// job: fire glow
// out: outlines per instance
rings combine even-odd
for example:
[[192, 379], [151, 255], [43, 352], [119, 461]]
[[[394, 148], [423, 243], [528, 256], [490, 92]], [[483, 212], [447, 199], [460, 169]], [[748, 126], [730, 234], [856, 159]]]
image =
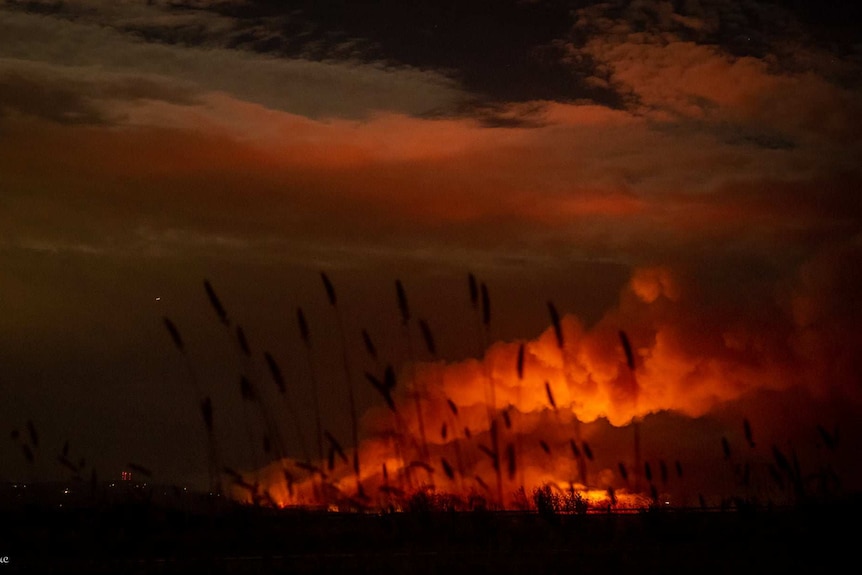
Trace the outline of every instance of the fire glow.
[[[676, 457], [671, 447], [650, 445], [652, 437], [641, 438], [641, 423], [650, 413], [669, 412], [693, 420], [754, 390], [781, 390], [800, 381], [792, 362], [778, 363], [786, 352], [768, 330], [756, 336], [736, 321], [705, 323], [705, 314], [692, 315], [685, 287], [668, 268], [637, 269], [621, 295], [619, 306], [588, 330], [572, 315], [559, 316], [552, 302], [547, 303], [552, 325], [533, 341], [498, 342], [488, 346], [482, 358], [450, 363], [442, 360], [416, 361], [396, 369], [389, 365], [364, 375], [385, 401], [364, 415], [358, 451], [344, 449], [331, 434], [326, 439], [328, 457], [316, 462], [285, 458], [246, 475], [234, 484], [233, 495], [243, 501], [261, 500], [254, 493], [277, 506], [319, 506], [331, 508], [405, 509], [418, 497], [431, 497], [446, 508], [534, 509], [541, 497], [551, 497], [568, 509], [633, 509], [656, 505], [704, 505], [703, 497], [685, 485], [685, 463]], [[734, 460], [725, 436], [713, 446], [719, 464], [731, 466], [734, 479], [748, 487], [753, 467], [759, 464], [762, 477], [772, 474], [777, 486], [783, 483], [775, 463]], [[471, 298], [480, 337], [488, 336], [488, 292], [470, 276]], [[433, 333], [420, 319], [413, 346], [423, 341], [430, 356], [436, 355]], [[406, 299], [400, 303], [406, 339], [413, 337]], [[748, 419], [743, 426], [750, 449], [755, 447]], [[784, 456], [775, 444], [771, 452], [780, 467]]]

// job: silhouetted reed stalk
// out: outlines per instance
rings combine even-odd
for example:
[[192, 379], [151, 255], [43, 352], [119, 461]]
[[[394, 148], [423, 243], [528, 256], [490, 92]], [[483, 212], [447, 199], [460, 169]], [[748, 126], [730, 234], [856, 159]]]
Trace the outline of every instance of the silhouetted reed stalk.
[[381, 464], [382, 484], [378, 490], [382, 495], [381, 499], [382, 503], [380, 506], [383, 510], [391, 511], [395, 508], [392, 503], [393, 499], [393, 489], [389, 484], [389, 478], [388, 469], [385, 462]]
[[329, 430], [324, 430], [324, 435], [329, 446], [328, 456], [327, 457], [328, 461], [327, 465], [330, 472], [334, 471], [335, 467], [335, 456], [337, 455], [342, 462], [349, 465], [350, 460], [347, 456], [341, 444]]
[[[498, 505], [502, 508], [505, 504], [503, 496], [503, 476], [501, 462], [499, 427], [496, 422], [497, 408], [495, 379], [492, 368], [489, 364], [488, 358], [484, 358], [482, 362], [487, 389], [487, 414], [492, 447], [491, 446], [493, 464], [496, 477], [496, 492]], [[479, 289], [481, 299], [482, 343], [483, 357], [491, 337], [490, 333], [491, 313], [490, 300], [487, 285], [481, 281]]]
[[641, 481], [641, 448], [640, 425], [640, 419], [637, 413], [637, 404], [639, 392], [639, 388], [636, 376], [636, 366], [633, 351], [628, 336], [624, 331], [620, 330], [619, 336], [624, 352], [632, 383], [634, 408], [633, 410], [634, 416], [632, 422], [634, 434], [634, 471], [635, 475], [634, 480], [634, 488], [635, 492], [640, 493], [642, 488]]
[[[432, 362], [436, 364], [439, 358], [437, 352], [436, 341], [432, 332], [426, 320], [420, 318], [418, 322], [425, 346], [427, 352], [431, 358]], [[440, 373], [441, 378], [438, 378], [438, 371], [434, 368], [431, 373], [435, 374], [435, 379], [433, 383], [435, 383], [437, 388], [442, 389], [443, 387], [442, 373]], [[423, 395], [428, 400], [427, 389], [424, 385], [422, 388]]]
[[341, 312], [337, 304], [336, 292], [327, 274], [320, 272], [329, 303], [334, 310], [338, 327], [342, 356], [351, 422], [351, 432], [354, 449], [352, 463], [356, 484], [357, 493], [358, 497], [365, 497], [361, 483], [360, 462], [360, 452], [358, 418], [346, 339]]
[[[513, 424], [512, 412], [514, 405], [508, 404], [505, 408], [500, 410], [500, 415], [502, 416], [503, 426], [502, 434], [498, 441], [498, 457], [500, 460], [499, 464], [501, 468], [502, 481], [504, 488], [508, 488], [506, 482], [515, 482], [518, 465], [518, 461], [515, 450], [515, 445], [511, 439], [513, 435], [516, 435]], [[502, 470], [505, 461], [506, 474], [503, 475]], [[505, 443], [505, 449], [501, 448]]]
[[[182, 356], [187, 367], [190, 382], [198, 404], [205, 428], [207, 439], [207, 456], [210, 492], [221, 495], [222, 491], [220, 472], [221, 468], [215, 434], [211, 399], [203, 394], [194, 369], [186, 352], [184, 342], [177, 327], [168, 317], [163, 317], [164, 324], [175, 346]], [[209, 286], [208, 281], [205, 285]]]
[[377, 353], [377, 349], [368, 331], [364, 327], [361, 331], [362, 340], [367, 353], [374, 363], [379, 372], [383, 372], [385, 367]]
[[[268, 458], [272, 456], [274, 450], [285, 477], [289, 483], [288, 487], [292, 491], [292, 478], [286, 467], [284, 443], [282, 439], [280, 430], [275, 419], [269, 410], [268, 405], [260, 394], [252, 364], [252, 353], [243, 328], [237, 324], [235, 332], [231, 329], [232, 323], [225, 308], [209, 280], [205, 280], [204, 285], [206, 293], [215, 312], [225, 329], [232, 346], [238, 353], [240, 395], [242, 400], [244, 422], [249, 435], [250, 446], [253, 458], [257, 459], [259, 453], [253, 436], [248, 404], [252, 404], [256, 407], [262, 428], [261, 447], [264, 455]], [[260, 469], [256, 462], [256, 475]]]
[[[227, 336], [231, 342], [231, 348], [235, 342], [239, 345], [240, 355], [240, 364], [242, 365], [243, 357], [242, 359], [243, 346], [247, 347], [243, 332], [241, 328], [237, 328], [237, 339], [235, 340], [231, 328], [232, 323], [227, 312], [210, 281], [205, 278], [204, 283], [205, 291], [209, 301], [221, 324], [224, 326]], [[243, 379], [241, 376], [240, 383], [240, 393], [242, 400], [243, 408], [243, 415], [249, 435], [250, 448], [253, 454], [257, 453], [256, 443], [251, 432], [251, 426], [248, 414], [246, 403], [252, 400], [254, 395], [249, 382], [243, 383]], [[201, 406], [205, 413], [212, 410], [211, 401], [209, 406]], [[222, 470], [220, 464], [216, 468], [216, 472], [220, 474]], [[256, 498], [257, 494], [255, 492], [252, 497]]]
[[259, 471], [261, 468], [261, 458], [258, 443], [255, 439], [255, 434], [252, 427], [248, 404], [253, 400], [253, 393], [247, 385], [245, 378], [240, 378], [240, 392], [244, 425], [246, 432], [250, 451], [253, 462], [255, 479], [255, 484], [259, 483]]
[[[317, 467], [313, 464], [305, 436], [303, 432], [300, 418], [294, 404], [291, 400], [289, 391], [281, 369], [274, 357], [269, 351], [265, 351], [264, 355], [270, 374], [290, 418], [293, 422], [297, 441], [303, 457], [301, 467], [313, 474], [317, 473]], [[289, 488], [292, 481], [293, 477], [285, 467], [283, 470]], [[285, 456], [288, 456], [287, 450], [285, 448]]]
[[[455, 419], [453, 427], [455, 430], [455, 437], [452, 442], [455, 454], [458, 473], [458, 482], [463, 491], [463, 461], [459, 443], [457, 417], [457, 407], [451, 400], [447, 400], [452, 414]], [[437, 351], [436, 341], [427, 321], [423, 319], [419, 319], [419, 326], [427, 352], [431, 357], [432, 361], [436, 362], [439, 358]], [[445, 457], [441, 457], [441, 463], [448, 478], [454, 481], [455, 477], [455, 471], [449, 462]], [[444, 443], [447, 443], [449, 428], [445, 421], [441, 430], [441, 437]], [[438, 379], [439, 389], [443, 389], [443, 381]]]
[[451, 427], [455, 430], [452, 443], [456, 458], [459, 486], [462, 493], [464, 489], [464, 478], [465, 468], [464, 459], [461, 448], [461, 441], [463, 437], [457, 405], [451, 399], [447, 398], [447, 402], [450, 412], [450, 416], [452, 423]]
[[37, 456], [39, 444], [39, 435], [32, 420], [28, 419], [26, 423], [27, 435], [28, 443], [17, 428], [11, 431], [11, 439], [18, 444], [22, 455], [27, 463], [29, 479], [29, 483], [36, 483], [40, 477], [37, 468], [38, 457]]
[[[255, 486], [259, 485], [259, 472], [262, 466], [260, 449], [262, 446], [255, 439], [255, 435], [252, 425], [252, 420], [249, 411], [249, 404], [255, 400], [255, 393], [251, 386], [249, 381], [244, 377], [240, 377], [239, 388], [242, 407], [243, 421], [246, 432], [254, 467]], [[237, 326], [236, 331], [237, 339], [241, 352], [241, 361], [243, 365], [243, 372], [245, 372], [251, 353], [242, 328]], [[257, 495], [256, 491], [252, 494], [255, 499]]]
[[[516, 364], [516, 368], [518, 379], [518, 384], [516, 394], [516, 402], [518, 406], [519, 420], [520, 418], [520, 408], [522, 400], [522, 389], [525, 366], [525, 346], [522, 341], [519, 346]], [[523, 435], [520, 430], [516, 430], [516, 439], [513, 456], [510, 458], [516, 461], [522, 461], [523, 445]], [[521, 489], [525, 489], [523, 465], [518, 466], [516, 462], [512, 464], [517, 468], [518, 484]]]
[[[396, 279], [395, 285], [398, 305], [401, 316], [401, 323], [408, 349], [408, 358], [411, 372], [412, 394], [414, 401], [420, 435], [419, 455], [418, 460], [424, 464], [426, 470], [430, 469], [428, 445], [423, 412], [421, 402], [424, 394], [417, 377], [416, 366], [416, 359], [409, 322], [411, 317], [405, 290], [401, 281]], [[431, 481], [431, 472], [428, 470], [428, 480]]]
[[[754, 463], [750, 457], [745, 457], [742, 472], [742, 485], [748, 499], [754, 501], [757, 497], [757, 493], [759, 490], [759, 481], [758, 475], [754, 467]], [[746, 443], [750, 451], [755, 448], [755, 444], [752, 430], [750, 422], [747, 418], [743, 418], [743, 432]]]
[[317, 464], [320, 468], [320, 482], [318, 486], [319, 490], [318, 496], [321, 503], [325, 504], [324, 473], [322, 469], [326, 460], [324, 454], [324, 439], [319, 396], [320, 393], [314, 366], [312, 345], [309, 328], [303, 311], [301, 307], [297, 307], [297, 323], [301, 339], [305, 347], [310, 380], [312, 385], [313, 391], [312, 396], [315, 421], [317, 456]]
[[253, 355], [242, 327], [237, 326], [236, 333], [240, 351], [241, 366], [243, 374], [240, 378], [240, 388], [245, 412], [245, 404], [250, 403], [256, 406], [264, 431], [262, 442], [262, 447], [264, 455], [270, 458], [274, 454], [282, 469], [282, 473], [287, 484], [288, 492], [292, 495], [294, 478], [287, 466], [287, 451], [277, 419], [270, 410], [269, 405], [264, 399], [257, 384], [257, 375], [252, 362]]
[[[791, 449], [791, 453], [789, 457], [774, 443], [772, 449], [773, 458], [777, 466], [777, 471], [788, 479], [788, 487], [792, 489], [792, 496], [796, 504], [804, 503], [807, 498], [807, 493], [805, 487], [805, 482], [795, 450]], [[784, 481], [779, 481], [782, 485]]]
[[488, 332], [490, 321], [490, 303], [486, 286], [482, 282], [481, 289], [481, 301], [480, 297], [480, 287], [474, 274], [468, 273], [468, 283], [470, 302], [476, 324], [477, 342], [478, 347], [477, 354], [477, 360], [482, 362], [483, 374], [485, 381], [484, 390], [489, 429], [496, 410], [495, 392], [487, 368], [485, 358], [486, 349], [489, 336]]
[[412, 479], [405, 477], [405, 473], [409, 473], [409, 469], [405, 464], [403, 456], [404, 426], [399, 415], [394, 399], [393, 392], [396, 385], [396, 376], [391, 365], [384, 366], [378, 355], [377, 350], [370, 335], [366, 329], [362, 329], [361, 333], [364, 346], [368, 355], [374, 362], [379, 372], [383, 373], [382, 379], [369, 372], [365, 373], [367, 379], [381, 395], [392, 412], [394, 421], [393, 439], [396, 452], [396, 458], [399, 463], [399, 470], [398, 474], [399, 488], [403, 492], [405, 487], [404, 482], [412, 483]]
[[[491, 393], [486, 370], [484, 364], [484, 357], [486, 345], [486, 332], [483, 325], [483, 311], [481, 306], [479, 282], [474, 274], [471, 271], [468, 275], [468, 285], [470, 306], [473, 313], [474, 323], [474, 328], [476, 335], [477, 350], [476, 355], [477, 361], [482, 362], [484, 383], [485, 404], [488, 417], [488, 428], [490, 429], [493, 418], [493, 410], [491, 407]], [[468, 428], [464, 427], [464, 434], [466, 439], [471, 440], [472, 436]], [[482, 480], [480, 484], [487, 491], [487, 484]], [[478, 443], [474, 447], [479, 448]], [[476, 475], [477, 480], [481, 479]], [[471, 462], [475, 461], [472, 457]]]
[[290, 418], [293, 422], [297, 441], [300, 447], [304, 461], [310, 465], [312, 463], [305, 436], [302, 430], [301, 422], [297, 411], [293, 403], [290, 398], [285, 379], [279, 365], [273, 356], [269, 351], [264, 351], [264, 358], [268, 366], [270, 374]]
[[[570, 375], [570, 371], [568, 367], [568, 357], [565, 347], [565, 340], [560, 317], [554, 303], [548, 300], [547, 305], [548, 311], [551, 319], [557, 345], [561, 358], [561, 362], [564, 381], [568, 383]], [[578, 471], [578, 475], [581, 483], [585, 486], [587, 485], [587, 462], [583, 450], [577, 449], [573, 453]], [[574, 440], [578, 443], [582, 442], [581, 429], [581, 423], [577, 414], [573, 410], [572, 414], [573, 418]], [[550, 397], [550, 390], [546, 381], [546, 390]], [[555, 414], [558, 412], [555, 407]]]
[[477, 354], [477, 358], [481, 359], [484, 354], [485, 348], [485, 344], [483, 336], [482, 319], [479, 298], [479, 289], [477, 279], [473, 273], [468, 273], [468, 284], [470, 304], [473, 314], [475, 322], [475, 329], [477, 336], [477, 341], [478, 347]]
[[[483, 281], [480, 288], [481, 293], [482, 327], [482, 355], [486, 354], [490, 338], [490, 330], [491, 312], [489, 294], [486, 284]], [[495, 418], [497, 412], [496, 393], [496, 386], [492, 371], [487, 361], [483, 361], [488, 389], [488, 408], [489, 422]]]
[[63, 445], [61, 450], [57, 457], [57, 462], [65, 469], [72, 474], [72, 478], [76, 480], [81, 480], [81, 472], [84, 467], [84, 460], [82, 458], [79, 464], [75, 464], [72, 460], [70, 454], [70, 447], [69, 442], [67, 439]]

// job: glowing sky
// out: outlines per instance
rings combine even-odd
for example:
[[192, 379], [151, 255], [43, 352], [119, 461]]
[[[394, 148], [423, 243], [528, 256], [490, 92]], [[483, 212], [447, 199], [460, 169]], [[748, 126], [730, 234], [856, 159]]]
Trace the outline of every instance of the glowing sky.
[[[204, 439], [187, 369], [164, 329], [164, 315], [179, 326], [193, 367], [213, 398], [227, 456], [238, 469], [250, 467], [238, 386], [240, 359], [208, 303], [202, 281], [211, 280], [234, 323], [243, 326], [256, 355], [251, 370], [265, 380], [264, 349], [278, 358], [298, 396], [309, 396], [309, 366], [295, 322], [300, 306], [309, 320], [326, 426], [349, 445], [337, 325], [319, 277], [324, 270], [337, 288], [360, 409], [370, 429], [383, 403], [362, 375], [377, 368], [363, 351], [360, 332], [366, 328], [388, 363], [407, 361], [393, 282], [403, 281], [415, 318], [425, 318], [435, 333], [444, 372], [469, 371], [481, 352], [467, 286], [468, 272], [488, 284], [493, 310], [488, 346], [511, 364], [519, 342], [530, 342], [527, 370], [540, 370], [533, 387], [560, 370], [573, 369], [598, 387], [613, 390], [622, 356], [617, 331], [628, 331], [645, 373], [640, 416], [654, 411], [653, 432], [667, 451], [674, 436], [689, 458], [721, 459], [721, 435], [742, 443], [742, 417], [749, 417], [765, 445], [815, 449], [817, 424], [841, 430], [840, 474], [847, 485], [862, 487], [858, 418], [862, 405], [862, 200], [862, 103], [859, 44], [837, 3], [817, 13], [791, 2], [699, 0], [680, 2], [384, 2], [373, 8], [309, 2], [80, 0], [8, 2], [0, 4], [0, 379], [2, 421], [25, 436], [28, 419], [40, 430], [36, 470], [28, 468], [18, 439], [0, 446], [0, 480], [65, 475], [55, 456], [68, 439], [71, 455], [113, 478], [130, 460], [148, 466], [163, 481], [199, 481], [205, 476]], [[539, 342], [552, 337], [546, 302], [554, 301], [578, 346], [565, 368]], [[608, 391], [601, 408], [583, 407], [582, 418], [625, 424], [632, 413], [614, 403]]]

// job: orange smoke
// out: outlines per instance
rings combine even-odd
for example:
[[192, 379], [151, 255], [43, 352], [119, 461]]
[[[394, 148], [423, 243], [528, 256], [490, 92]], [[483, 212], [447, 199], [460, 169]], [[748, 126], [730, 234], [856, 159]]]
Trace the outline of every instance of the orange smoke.
[[[820, 312], [810, 288], [815, 262], [803, 269], [802, 295], [791, 299], [796, 322], [804, 328], [796, 338], [787, 328], [793, 324], [781, 317], [768, 324], [762, 317], [743, 318], [725, 313], [720, 305], [706, 306], [701, 294], [667, 267], [637, 269], [621, 294], [619, 305], [589, 329], [574, 317], [566, 314], [532, 341], [494, 342], [482, 358], [451, 363], [436, 361], [404, 366], [393, 391], [394, 405], [375, 408], [364, 416], [365, 438], [359, 446], [362, 464], [361, 491], [349, 465], [336, 460], [319, 464], [323, 473], [304, 476], [289, 485], [284, 479], [285, 462], [274, 463], [263, 473], [271, 495], [279, 504], [330, 504], [359, 495], [372, 505], [401, 507], [418, 492], [511, 508], [529, 506], [542, 488], [550, 489], [565, 501], [586, 501], [592, 507], [633, 506], [670, 502], [670, 483], [675, 474], [682, 477], [681, 464], [670, 458], [642, 465], [633, 447], [631, 430], [649, 414], [668, 412], [693, 420], [725, 404], [759, 391], [779, 391], [807, 382], [791, 347], [804, 345], [812, 336], [811, 316]], [[425, 434], [421, 433], [415, 399], [418, 393]], [[622, 341], [631, 341], [631, 366]]]

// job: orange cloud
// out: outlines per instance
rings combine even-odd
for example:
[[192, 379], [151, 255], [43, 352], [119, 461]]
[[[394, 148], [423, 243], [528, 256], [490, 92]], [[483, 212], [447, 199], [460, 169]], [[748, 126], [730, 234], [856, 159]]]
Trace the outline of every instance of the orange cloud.
[[[476, 488], [477, 477], [489, 485], [488, 496], [494, 497], [494, 452], [500, 457], [507, 490], [519, 484], [534, 487], [549, 482], [563, 488], [572, 481], [589, 497], [598, 497], [609, 485], [628, 495], [633, 487], [619, 472], [618, 462], [631, 463], [631, 444], [618, 438], [610, 428], [630, 428], [654, 414], [672, 414], [689, 423], [774, 392], [821, 395], [827, 392], [821, 374], [831, 375], [828, 392], [840, 401], [860, 402], [855, 389], [860, 366], [844, 362], [859, 355], [862, 339], [845, 331], [828, 333], [813, 327], [829, 307], [798, 295], [792, 300], [797, 326], [780, 316], [765, 324], [762, 318], [712, 309], [692, 282], [667, 266], [636, 269], [620, 295], [620, 303], [591, 328], [569, 314], [561, 318], [562, 347], [551, 326], [533, 340], [494, 342], [481, 358], [452, 362], [438, 361], [407, 364], [399, 372], [394, 412], [383, 407], [367, 412], [363, 426], [369, 434], [360, 446], [360, 458], [368, 468], [363, 480], [375, 489], [381, 484], [380, 466], [387, 465], [390, 484], [424, 480], [419, 466], [411, 480], [405, 466], [411, 461], [423, 461], [423, 444], [430, 452], [436, 488], [462, 494]], [[848, 288], [858, 283], [851, 273], [837, 272], [843, 259], [827, 253], [802, 268], [801, 293], [833, 294], [839, 276]], [[774, 420], [767, 409], [757, 419], [759, 437], [768, 438], [791, 428], [791, 422]], [[672, 453], [686, 443], [652, 429], [650, 453]], [[619, 331], [625, 331], [633, 345], [635, 370], [628, 369]], [[334, 471], [333, 483], [346, 492], [354, 490], [347, 472]], [[582, 452], [591, 444], [600, 457], [588, 464]], [[824, 371], [826, 357], [841, 367]], [[523, 349], [522, 371], [518, 371], [518, 354]], [[451, 467], [443, 476], [442, 459]], [[312, 497], [308, 485], [301, 497]], [[843, 257], [856, 257], [852, 248]], [[717, 436], [713, 449], [720, 454]]]

